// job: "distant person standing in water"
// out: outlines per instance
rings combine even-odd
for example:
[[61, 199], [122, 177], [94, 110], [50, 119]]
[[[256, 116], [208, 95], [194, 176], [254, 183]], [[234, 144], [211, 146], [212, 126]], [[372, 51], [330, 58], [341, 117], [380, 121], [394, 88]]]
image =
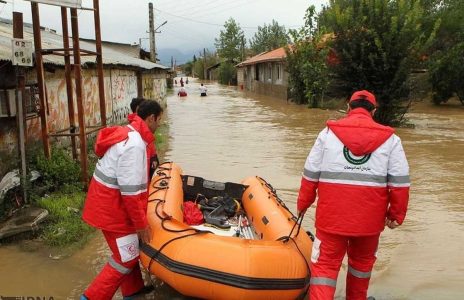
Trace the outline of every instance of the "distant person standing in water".
[[181, 76], [180, 83], [181, 87], [185, 86], [184, 85], [184, 81], [182, 77]]
[[201, 83], [200, 90], [200, 94], [202, 97], [207, 96], [207, 88], [205, 87], [203, 83]]
[[188, 84], [189, 82], [188, 78], [187, 76], [186, 81], [185, 83]]
[[184, 97], [187, 96], [187, 92], [183, 85], [182, 85], [178, 92], [178, 96], [180, 97]]

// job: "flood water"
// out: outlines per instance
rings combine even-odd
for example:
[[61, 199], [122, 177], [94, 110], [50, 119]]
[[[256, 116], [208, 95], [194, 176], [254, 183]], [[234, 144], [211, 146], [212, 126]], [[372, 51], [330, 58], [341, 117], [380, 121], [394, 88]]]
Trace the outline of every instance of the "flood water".
[[[410, 165], [412, 185], [408, 215], [403, 225], [395, 230], [385, 230], [381, 237], [377, 261], [368, 293], [379, 299], [464, 299], [464, 197], [464, 161], [463, 157], [464, 141], [464, 107], [457, 105], [437, 109], [425, 102], [412, 107], [409, 118], [415, 129], [398, 129], [397, 133], [401, 137]], [[259, 175], [271, 183], [292, 210], [296, 212], [296, 199], [305, 159], [318, 133], [329, 118], [338, 118], [343, 115], [336, 111], [309, 109], [279, 100], [244, 93], [233, 87], [226, 87], [207, 82], [208, 97], [199, 97], [199, 82], [191, 80], [187, 87], [188, 97], [180, 98], [173, 94], [168, 97], [168, 108], [164, 120], [168, 129], [165, 146], [160, 151], [165, 161], [174, 161], [182, 167], [185, 173], [203, 177], [210, 180], [239, 182], [249, 176]], [[98, 233], [90, 243], [70, 257], [54, 260], [56, 250], [27, 251], [20, 245], [0, 246], [0, 296], [52, 296], [56, 299], [76, 299], [107, 260], [108, 252], [103, 239]], [[162, 284], [148, 299], [186, 299]], [[336, 297], [343, 300], [346, 267], [344, 262], [338, 281]], [[311, 208], [304, 221], [305, 228], [314, 232], [314, 208]]]

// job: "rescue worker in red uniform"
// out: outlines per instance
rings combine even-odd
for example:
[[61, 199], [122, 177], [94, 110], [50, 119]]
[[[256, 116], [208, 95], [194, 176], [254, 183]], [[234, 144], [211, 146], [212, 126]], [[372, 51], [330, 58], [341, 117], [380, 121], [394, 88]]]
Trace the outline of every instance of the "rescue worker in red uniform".
[[[159, 158], [158, 158], [156, 149], [155, 142], [152, 143], [148, 145], [147, 146], [147, 157], [149, 164], [149, 181], [150, 181], [153, 175], [159, 164]], [[130, 124], [137, 116], [137, 112], [138, 108], [143, 101], [146, 99], [142, 98], [133, 98], [130, 104], [130, 106], [132, 113], [128, 115], [128, 120]]]
[[81, 299], [100, 300], [111, 299], [120, 286], [122, 295], [126, 298], [149, 290], [144, 285], [138, 261], [139, 255], [139, 238], [144, 242], [149, 242], [151, 234], [146, 217], [148, 196], [147, 192], [148, 174], [148, 147], [154, 143], [154, 133], [159, 124], [163, 110], [157, 101], [145, 100], [140, 105], [130, 124], [126, 126], [118, 126], [105, 128], [99, 132], [95, 146], [95, 152], [100, 158], [97, 164], [90, 184], [83, 211], [83, 220], [92, 226], [101, 229], [111, 251], [112, 255], [108, 262], [87, 289]]
[[306, 160], [297, 203], [298, 213], [305, 213], [318, 195], [315, 226], [316, 234], [311, 257], [310, 300], [334, 299], [338, 273], [344, 256], [348, 254], [348, 270], [346, 282], [346, 300], [360, 299], [366, 300], [370, 277], [376, 258], [379, 237], [385, 226], [393, 229], [402, 224], [406, 214], [409, 196], [409, 168], [400, 138], [394, 134], [394, 129], [376, 123], [373, 118], [377, 103], [374, 94], [363, 90], [354, 93], [349, 100], [347, 117], [337, 121], [328, 121], [325, 129], [321, 131]]

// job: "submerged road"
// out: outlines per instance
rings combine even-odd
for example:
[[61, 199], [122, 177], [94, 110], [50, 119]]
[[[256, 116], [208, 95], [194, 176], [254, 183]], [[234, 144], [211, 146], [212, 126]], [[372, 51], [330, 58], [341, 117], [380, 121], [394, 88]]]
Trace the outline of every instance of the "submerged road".
[[[408, 117], [417, 126], [413, 129], [398, 129], [397, 133], [401, 137], [410, 164], [412, 185], [409, 210], [405, 224], [394, 231], [386, 230], [381, 237], [377, 262], [374, 270], [369, 293], [379, 299], [463, 299], [464, 261], [464, 171], [463, 151], [464, 147], [464, 108], [459, 106], [436, 108], [424, 103], [413, 107]], [[239, 182], [248, 176], [259, 175], [271, 183], [277, 190], [279, 195], [295, 213], [301, 173], [307, 154], [318, 133], [329, 118], [340, 118], [342, 114], [335, 111], [309, 109], [279, 100], [244, 93], [233, 87], [221, 86], [215, 83], [207, 83], [208, 97], [200, 97], [198, 81], [190, 80], [186, 88], [189, 96], [181, 98], [177, 97], [177, 88], [168, 98], [168, 106], [164, 121], [167, 126], [166, 144], [160, 149], [162, 160], [174, 161], [182, 167], [185, 173], [203, 177], [210, 180]], [[19, 245], [0, 246], [0, 295], [33, 296], [52, 296], [56, 299], [76, 299], [107, 260], [108, 254], [103, 238], [98, 234], [87, 246], [72, 256], [58, 260], [51, 259], [49, 250], [29, 252]], [[158, 290], [146, 299], [186, 299], [158, 281]], [[345, 261], [339, 276], [336, 299], [344, 299], [344, 286], [347, 266]], [[304, 225], [307, 230], [314, 231], [314, 206], [305, 217]]]

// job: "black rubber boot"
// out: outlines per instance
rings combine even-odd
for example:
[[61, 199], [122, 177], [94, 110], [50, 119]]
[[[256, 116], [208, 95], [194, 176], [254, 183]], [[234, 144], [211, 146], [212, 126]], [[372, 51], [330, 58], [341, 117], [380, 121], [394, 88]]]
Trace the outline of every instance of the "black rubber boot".
[[151, 285], [146, 285], [148, 286], [145, 286], [141, 289], [135, 293], [130, 295], [126, 296], [123, 297], [123, 300], [132, 300], [133, 298], [134, 297], [145, 294], [147, 294], [153, 291], [154, 289], [155, 288]]

